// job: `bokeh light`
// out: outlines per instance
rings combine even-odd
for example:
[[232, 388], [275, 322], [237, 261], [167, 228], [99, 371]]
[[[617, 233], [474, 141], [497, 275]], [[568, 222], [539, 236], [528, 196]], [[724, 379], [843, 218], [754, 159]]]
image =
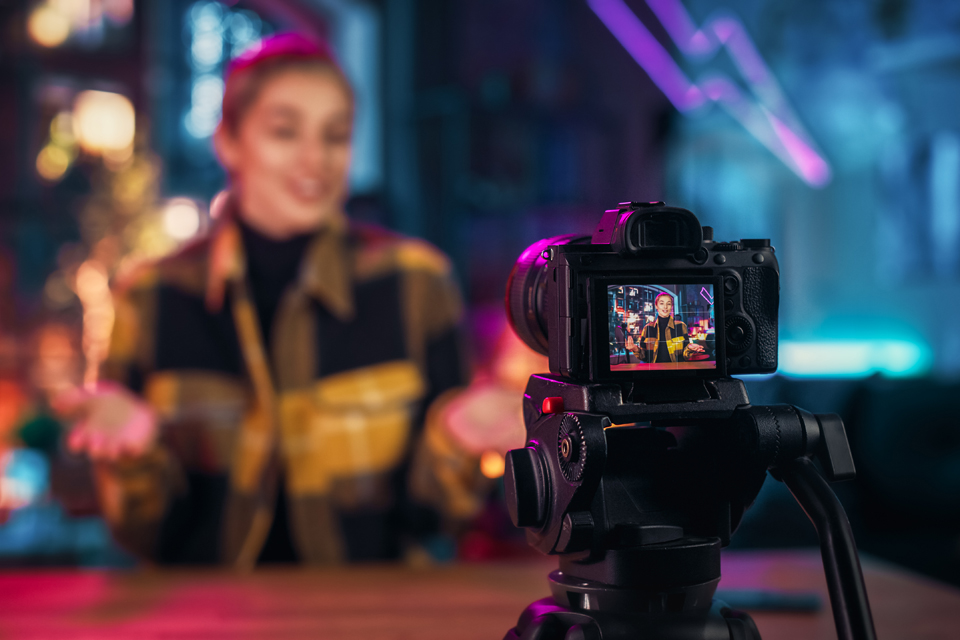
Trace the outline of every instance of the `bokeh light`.
[[49, 48], [56, 47], [66, 41], [70, 34], [71, 28], [71, 22], [69, 17], [57, 9], [50, 6], [42, 5], [32, 11], [27, 22], [27, 31], [31, 38], [40, 45]]
[[255, 13], [247, 11], [239, 11], [233, 13], [227, 22], [229, 26], [229, 37], [233, 45], [233, 55], [236, 56], [252, 43], [256, 41], [260, 36], [262, 28], [262, 21]]
[[134, 10], [134, 4], [133, 0], [103, 0], [102, 4], [105, 15], [114, 25], [121, 26], [129, 23], [133, 16]]
[[81, 30], [87, 28], [100, 17], [100, 2], [91, 2], [91, 0], [48, 0], [47, 5], [69, 19], [74, 29]]
[[55, 182], [61, 179], [69, 167], [72, 159], [68, 151], [54, 144], [47, 144], [40, 152], [37, 157], [36, 164], [36, 168], [39, 175], [44, 179], [51, 182]]
[[183, 118], [184, 128], [191, 138], [201, 140], [209, 138], [219, 122], [224, 84], [222, 78], [222, 66], [229, 57], [237, 55], [255, 43], [262, 34], [263, 22], [254, 12], [243, 10], [231, 10], [216, 2], [202, 1], [193, 4], [187, 13], [185, 25], [190, 36], [187, 60], [192, 70], [190, 106]]
[[192, 106], [185, 118], [185, 125], [189, 133], [196, 138], [205, 138], [210, 136], [216, 128], [220, 118], [222, 98], [225, 84], [221, 78], [213, 74], [206, 74], [199, 77], [194, 81], [191, 93], [191, 102]]
[[505, 470], [505, 458], [499, 452], [490, 450], [483, 453], [480, 460], [480, 469], [482, 474], [487, 478], [494, 479], [502, 477]]
[[74, 332], [65, 325], [53, 323], [41, 326], [36, 335], [36, 356], [30, 370], [30, 381], [35, 387], [53, 395], [75, 386], [79, 381], [81, 364], [80, 353], [75, 344]]
[[75, 100], [73, 120], [75, 132], [81, 147], [87, 152], [97, 155], [109, 155], [113, 157], [124, 154], [128, 154], [133, 145], [136, 123], [135, 111], [131, 102], [125, 97], [116, 93], [88, 90], [80, 93]]
[[76, 138], [72, 113], [68, 111], [61, 111], [53, 118], [50, 128], [50, 133], [51, 141], [62, 147], [68, 147], [76, 144]]
[[75, 294], [70, 288], [62, 271], [58, 270], [51, 274], [46, 280], [43, 291], [44, 299], [47, 305], [54, 309], [63, 309], [70, 305], [75, 299]]
[[191, 200], [184, 198], [174, 198], [168, 202], [162, 213], [164, 231], [171, 237], [177, 240], [186, 240], [193, 236], [199, 231], [201, 224], [201, 214], [198, 206]]
[[26, 404], [27, 399], [20, 384], [16, 381], [0, 378], [0, 444], [7, 442], [10, 436], [17, 428], [20, 415]]

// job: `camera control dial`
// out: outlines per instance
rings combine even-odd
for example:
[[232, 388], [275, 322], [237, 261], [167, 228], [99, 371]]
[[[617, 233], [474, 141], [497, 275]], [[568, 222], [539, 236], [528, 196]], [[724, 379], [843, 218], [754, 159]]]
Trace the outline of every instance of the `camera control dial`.
[[728, 353], [732, 355], [740, 353], [747, 349], [753, 342], [754, 331], [750, 322], [746, 317], [737, 315], [727, 318], [725, 325], [725, 331]]
[[576, 416], [568, 414], [564, 418], [560, 426], [558, 434], [558, 455], [560, 470], [566, 480], [570, 482], [577, 482], [582, 478], [587, 452], [587, 448], [580, 423]]

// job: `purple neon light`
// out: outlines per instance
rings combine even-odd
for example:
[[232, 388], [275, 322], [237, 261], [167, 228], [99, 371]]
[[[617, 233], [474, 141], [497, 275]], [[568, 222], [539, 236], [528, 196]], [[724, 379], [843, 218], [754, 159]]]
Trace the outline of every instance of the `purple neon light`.
[[700, 294], [708, 303], [708, 304], [713, 305], [713, 296], [707, 290], [705, 287], [702, 287]]
[[801, 172], [801, 177], [814, 186], [825, 186], [831, 179], [831, 170], [826, 161], [793, 129], [784, 123], [771, 113], [766, 113], [767, 117], [780, 140], [797, 164]]
[[620, 0], [587, 0], [590, 7], [635, 60], [642, 66], [654, 83], [679, 110], [686, 111], [697, 108], [705, 102], [701, 90], [689, 81], [683, 71], [632, 11]]
[[587, 0], [588, 5], [679, 111], [691, 112], [704, 105], [707, 100], [718, 103], [803, 180], [814, 187], [822, 187], [831, 180], [831, 169], [794, 113], [788, 101], [738, 17], [728, 12], [718, 13], [699, 30], [680, 0], [645, 0], [680, 50], [689, 58], [704, 59], [724, 47], [757, 100], [748, 100], [738, 86], [724, 76], [713, 75], [692, 83], [677, 63], [622, 0]]

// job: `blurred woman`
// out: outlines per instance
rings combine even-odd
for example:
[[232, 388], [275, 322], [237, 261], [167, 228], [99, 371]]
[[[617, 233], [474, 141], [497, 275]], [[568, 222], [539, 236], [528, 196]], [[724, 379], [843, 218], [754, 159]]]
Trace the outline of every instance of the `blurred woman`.
[[462, 307], [447, 258], [425, 242], [349, 222], [342, 211], [348, 189], [354, 98], [349, 83], [326, 46], [295, 34], [276, 35], [231, 63], [227, 76], [221, 123], [214, 137], [217, 153], [230, 178], [229, 195], [211, 234], [137, 275], [121, 289], [105, 376], [116, 382], [63, 399], [62, 406], [83, 416], [70, 436], [70, 446], [95, 458], [103, 511], [119, 540], [143, 556], [165, 562], [224, 562], [248, 567], [259, 561], [324, 563], [401, 557], [414, 541], [475, 513], [483, 484], [476, 461], [485, 437], [473, 437], [473, 445], [446, 426], [445, 409], [464, 380], [458, 336]]

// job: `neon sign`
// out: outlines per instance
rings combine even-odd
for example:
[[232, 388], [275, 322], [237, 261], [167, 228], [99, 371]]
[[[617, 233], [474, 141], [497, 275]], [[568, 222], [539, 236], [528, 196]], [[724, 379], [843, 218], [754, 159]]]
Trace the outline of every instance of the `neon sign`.
[[656, 39], [623, 0], [587, 0], [588, 5], [674, 106], [683, 113], [693, 114], [712, 103], [718, 104], [760, 142], [809, 185], [819, 189], [831, 181], [831, 168], [799, 120], [739, 18], [729, 12], [718, 13], [701, 28], [697, 28], [680, 0], [645, 0], [680, 51], [693, 62], [702, 62], [725, 48], [753, 96], [746, 95], [736, 83], [722, 73], [707, 73], [696, 82], [691, 81], [670, 54]]

